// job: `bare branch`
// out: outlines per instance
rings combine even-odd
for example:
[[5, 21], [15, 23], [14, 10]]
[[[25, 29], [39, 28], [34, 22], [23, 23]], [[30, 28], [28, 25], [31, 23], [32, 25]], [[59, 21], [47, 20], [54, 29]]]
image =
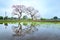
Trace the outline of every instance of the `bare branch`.
[[34, 15], [38, 13], [38, 10], [36, 10], [32, 7], [28, 7], [27, 9], [27, 13], [30, 14], [32, 19], [33, 19]]

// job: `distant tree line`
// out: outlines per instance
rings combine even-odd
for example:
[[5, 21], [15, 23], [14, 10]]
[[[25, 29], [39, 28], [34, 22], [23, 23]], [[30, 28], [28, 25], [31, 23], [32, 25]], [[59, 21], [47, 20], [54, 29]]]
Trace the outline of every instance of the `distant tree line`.
[[4, 16], [6, 17], [0, 16], [0, 20], [4, 20], [11, 19], [17, 19], [13, 17]]
[[[7, 17], [0, 16], [0, 20], [9, 20], [7, 19], [12, 20], [17, 20], [19, 19], [15, 17], [11, 17], [5, 16]], [[30, 19], [26, 16], [24, 16], [20, 19]]]
[[[0, 16], [0, 20], [9, 20], [7, 19], [12, 20], [17, 20], [19, 19], [15, 17], [11, 17], [5, 16], [7, 17]], [[60, 20], [60, 18], [59, 18], [56, 16], [52, 17], [51, 19], [41, 18], [39, 19], [42, 20]], [[26, 20], [24, 19], [33, 20], [27, 17], [28, 16], [23, 16], [23, 18], [21, 19]]]

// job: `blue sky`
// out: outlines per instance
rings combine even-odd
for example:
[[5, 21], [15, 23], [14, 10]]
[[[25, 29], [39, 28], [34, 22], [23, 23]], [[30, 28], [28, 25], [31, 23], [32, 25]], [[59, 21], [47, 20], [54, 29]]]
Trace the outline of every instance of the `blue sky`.
[[39, 15], [44, 18], [51, 18], [55, 16], [56, 16], [60, 18], [60, 0], [0, 0], [0, 16], [5, 16], [5, 11], [8, 13], [6, 15], [10, 17], [12, 16], [11, 12], [12, 14], [12, 5], [17, 4], [22, 4], [27, 6], [31, 6], [38, 10], [39, 11]]

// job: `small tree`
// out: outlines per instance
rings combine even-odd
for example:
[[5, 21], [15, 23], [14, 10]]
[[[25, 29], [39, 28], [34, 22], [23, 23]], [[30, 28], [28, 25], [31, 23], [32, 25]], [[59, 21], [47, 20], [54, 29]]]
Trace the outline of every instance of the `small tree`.
[[2, 15], [1, 17], [0, 15], [0, 19], [3, 19]]
[[27, 18], [26, 14], [24, 17], [23, 15], [23, 19], [27, 19]]
[[23, 5], [13, 5], [12, 7], [14, 8], [12, 13], [15, 15], [18, 15], [18, 18], [21, 19], [22, 13], [25, 12], [25, 6]]
[[41, 20], [46, 20], [46, 18], [41, 18]]
[[56, 16], [54, 16], [53, 19], [55, 19], [55, 20], [59, 18]]
[[8, 19], [8, 16], [7, 16], [3, 18], [5, 19], [4, 20]]

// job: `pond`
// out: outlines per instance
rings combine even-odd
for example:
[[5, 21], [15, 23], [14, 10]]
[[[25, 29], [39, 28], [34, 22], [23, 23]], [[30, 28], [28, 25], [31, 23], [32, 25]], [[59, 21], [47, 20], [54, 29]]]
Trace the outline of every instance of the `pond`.
[[40, 24], [42, 23], [38, 24], [34, 24], [30, 22], [26, 23], [20, 22], [22, 23], [0, 23], [0, 40], [60, 40], [60, 24], [49, 23], [45, 24]]

